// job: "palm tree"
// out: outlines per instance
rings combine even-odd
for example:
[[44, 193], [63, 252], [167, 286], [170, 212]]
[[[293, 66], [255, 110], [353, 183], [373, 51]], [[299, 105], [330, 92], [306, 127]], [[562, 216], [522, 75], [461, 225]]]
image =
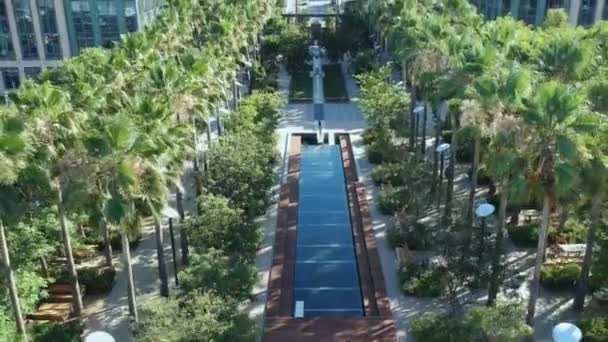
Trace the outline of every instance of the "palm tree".
[[536, 93], [532, 98], [524, 99], [524, 108], [522, 112], [522, 117], [531, 130], [531, 149], [528, 153], [531, 158], [533, 166], [531, 172], [532, 179], [540, 184], [543, 192], [543, 204], [540, 228], [538, 232], [538, 243], [533, 277], [531, 285], [526, 322], [531, 325], [535, 315], [536, 303], [539, 293], [541, 269], [544, 255], [551, 208], [554, 202], [558, 188], [568, 188], [577, 177], [572, 162], [577, 156], [584, 156], [583, 149], [578, 142], [581, 130], [590, 128], [578, 121], [577, 112], [581, 104], [581, 98], [576, 90], [553, 81], [541, 85]]
[[35, 160], [29, 161], [38, 164], [43, 168], [48, 170], [48, 182], [53, 186], [55, 193], [55, 203], [64, 241], [64, 247], [73, 294], [75, 315], [80, 317], [83, 306], [76, 268], [72, 251], [71, 239], [66, 217], [66, 210], [63, 196], [64, 188], [64, 181], [68, 183], [86, 173], [83, 169], [84, 165], [81, 153], [81, 129], [86, 117], [85, 113], [72, 110], [67, 101], [66, 94], [59, 89], [47, 83], [35, 85], [29, 81], [22, 85], [19, 92], [11, 94], [11, 100], [21, 114], [36, 124], [32, 128], [32, 136], [37, 149], [45, 152]]
[[493, 118], [491, 135], [493, 139], [489, 147], [491, 151], [488, 158], [487, 163], [489, 173], [499, 182], [500, 194], [498, 213], [498, 221], [494, 246], [491, 275], [489, 285], [487, 306], [494, 305], [500, 284], [502, 248], [506, 219], [509, 194], [513, 192], [518, 195], [524, 192], [525, 184], [522, 175], [521, 170], [525, 169], [525, 158], [522, 159], [521, 146], [525, 146], [525, 138], [522, 121], [517, 117], [521, 107], [521, 100], [528, 95], [530, 88], [530, 77], [528, 72], [516, 65], [509, 65], [507, 69], [499, 70], [497, 77], [481, 78], [479, 82], [488, 82], [492, 85], [482, 88], [491, 89], [496, 93], [491, 97], [495, 102], [494, 106], [501, 109], [499, 116]]
[[[596, 242], [597, 229], [600, 224], [600, 216], [608, 182], [606, 175], [608, 171], [603, 160], [606, 155], [606, 131], [603, 129], [588, 137], [589, 141], [587, 145], [591, 149], [593, 157], [589, 164], [583, 171], [583, 177], [587, 192], [591, 198], [591, 208], [589, 226], [587, 234], [586, 248], [581, 271], [577, 284], [577, 289], [573, 305], [574, 310], [581, 311], [584, 306], [585, 297], [588, 290], [589, 276], [592, 263], [593, 248]], [[588, 91], [588, 97], [592, 111], [599, 113], [602, 124], [605, 124], [606, 116], [608, 113], [608, 102], [605, 95], [608, 90], [608, 82], [600, 80], [592, 83]]]
[[[4, 111], [0, 113], [0, 165], [4, 165], [0, 169], [0, 184], [4, 185], [13, 183], [18, 177], [18, 172], [24, 165], [24, 156], [27, 152], [26, 148], [29, 144], [24, 122], [16, 116], [15, 116]], [[5, 270], [8, 286], [10, 301], [15, 319], [17, 332], [23, 339], [27, 341], [25, 323], [21, 309], [20, 302], [13, 270], [11, 266], [7, 241], [2, 217], [4, 213], [0, 210], [0, 247], [2, 254], [2, 265]]]

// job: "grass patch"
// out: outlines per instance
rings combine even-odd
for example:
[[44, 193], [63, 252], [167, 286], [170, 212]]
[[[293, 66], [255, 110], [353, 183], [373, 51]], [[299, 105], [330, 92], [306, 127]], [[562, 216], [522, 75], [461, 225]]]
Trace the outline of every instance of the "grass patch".
[[340, 65], [336, 64], [324, 66], [325, 77], [324, 80], [324, 88], [326, 98], [346, 98], [348, 97], [345, 85], [345, 81], [341, 70]]
[[[339, 65], [335, 64], [336, 65], [325, 65], [324, 68], [325, 75], [324, 80], [324, 92], [325, 98], [348, 98], [344, 78]], [[306, 99], [312, 99], [313, 95], [313, 87], [309, 67], [306, 70], [297, 72], [291, 75], [290, 93], [289, 98], [293, 100]]]

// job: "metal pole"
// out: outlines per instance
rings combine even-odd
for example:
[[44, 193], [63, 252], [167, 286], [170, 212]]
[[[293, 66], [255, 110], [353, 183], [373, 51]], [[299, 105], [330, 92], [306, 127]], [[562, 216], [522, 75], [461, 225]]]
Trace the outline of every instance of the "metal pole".
[[440, 171], [439, 169], [440, 177], [440, 188], [441, 188], [443, 180], [443, 176], [444, 176], [443, 172], [444, 168], [444, 152], [441, 152], [440, 157]]
[[169, 217], [169, 226], [171, 243], [173, 260], [174, 272], [175, 282], [176, 286], [179, 286], [178, 276], [177, 255], [176, 257], [175, 239], [173, 225], [173, 219]]
[[484, 245], [485, 227], [485, 217], [481, 219], [480, 236], [479, 257], [479, 261], [478, 259], [479, 265], [480, 269], [481, 268], [483, 255], [484, 251]]

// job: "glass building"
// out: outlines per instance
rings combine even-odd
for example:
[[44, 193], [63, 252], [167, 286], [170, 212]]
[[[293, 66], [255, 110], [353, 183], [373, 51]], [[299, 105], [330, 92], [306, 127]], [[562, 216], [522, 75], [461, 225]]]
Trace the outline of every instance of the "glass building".
[[58, 66], [66, 59], [76, 55], [83, 49], [89, 47], [111, 47], [119, 40], [121, 35], [138, 31], [149, 22], [159, 13], [163, 0], [0, 0], [0, 93], [18, 87], [24, 78], [36, 78], [41, 70]]
[[608, 0], [470, 0], [476, 6], [486, 19], [495, 19], [497, 16], [509, 14], [518, 19], [522, 20], [531, 25], [539, 25], [543, 22], [548, 10], [555, 8], [562, 8], [568, 13], [570, 25], [578, 25], [589, 26], [598, 21], [608, 19], [608, 6], [605, 5]]

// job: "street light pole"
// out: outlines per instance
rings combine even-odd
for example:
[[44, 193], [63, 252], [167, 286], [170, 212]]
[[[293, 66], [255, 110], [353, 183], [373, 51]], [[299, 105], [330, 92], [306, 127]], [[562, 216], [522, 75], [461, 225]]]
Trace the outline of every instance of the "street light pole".
[[495, 210], [495, 208], [493, 205], [486, 203], [479, 205], [475, 211], [476, 216], [481, 219], [480, 231], [478, 255], [478, 263], [481, 270], [482, 261], [484, 252], [484, 240], [485, 232], [486, 218], [493, 214]]
[[174, 271], [175, 282], [176, 286], [179, 286], [178, 276], [178, 272], [177, 259], [176, 252], [175, 239], [173, 225], [173, 218], [169, 218], [169, 226], [171, 243]]

